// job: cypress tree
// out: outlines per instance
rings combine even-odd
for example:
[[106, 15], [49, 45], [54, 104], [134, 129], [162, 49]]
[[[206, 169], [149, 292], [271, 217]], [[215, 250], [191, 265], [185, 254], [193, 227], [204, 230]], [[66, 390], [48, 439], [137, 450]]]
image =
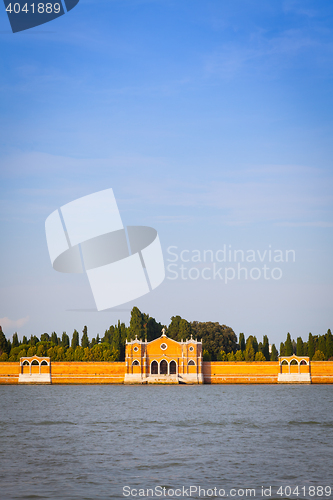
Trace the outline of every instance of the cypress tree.
[[18, 338], [18, 334], [15, 332], [13, 335], [12, 348], [17, 347], [20, 345]]
[[74, 351], [79, 345], [79, 334], [76, 329], [75, 329], [73, 333], [71, 344], [71, 346], [73, 349]]
[[315, 349], [314, 340], [312, 335], [310, 331], [308, 341], [308, 355], [310, 359], [311, 360], [315, 353]]
[[285, 344], [285, 356], [292, 356], [293, 354], [293, 347], [290, 334], [288, 331], [287, 338]]
[[65, 333], [67, 332], [63, 332], [62, 337], [61, 343], [61, 347], [65, 348], [63, 349], [65, 350], [69, 348], [69, 336]]
[[328, 329], [326, 336], [326, 355], [327, 359], [333, 357], [333, 336], [330, 329]]
[[85, 348], [89, 347], [89, 340], [87, 332], [87, 326], [84, 326], [83, 332], [82, 330], [83, 335], [81, 339], [81, 345], [84, 349]]
[[280, 344], [280, 356], [284, 356], [286, 355], [285, 352], [285, 345], [282, 341]]
[[244, 351], [246, 349], [245, 338], [244, 333], [240, 333], [239, 336], [239, 346], [241, 351]]
[[269, 346], [269, 342], [268, 337], [269, 336], [265, 335], [263, 337], [263, 351], [262, 351], [264, 355], [266, 360], [269, 361], [270, 359]]
[[56, 332], [52, 332], [51, 337], [51, 342], [53, 342], [57, 347], [58, 343], [58, 338]]
[[27, 338], [28, 337], [24, 336], [23, 335], [22, 344], [26, 345], [28, 343]]
[[326, 336], [324, 335], [320, 335], [318, 341], [316, 348], [316, 352], [318, 350], [322, 352], [324, 354], [325, 358], [326, 359], [327, 359], [326, 348]]
[[278, 352], [274, 343], [272, 346], [272, 351], [270, 355], [270, 360], [273, 361], [278, 361]]
[[248, 361], [254, 361], [255, 355], [256, 354], [252, 343], [252, 339], [250, 337], [247, 339], [247, 343], [245, 353], [245, 360]]
[[8, 349], [9, 349], [8, 342], [6, 338], [6, 337], [2, 331], [2, 330], [0, 326], [0, 355], [4, 353], [9, 354]]
[[137, 307], [133, 307], [131, 313], [130, 325], [129, 330], [129, 336], [130, 336], [133, 341], [136, 337], [141, 340], [144, 340], [145, 336], [145, 330], [144, 325], [143, 316], [141, 312]]
[[301, 337], [298, 337], [297, 339], [297, 343], [296, 352], [297, 356], [303, 356], [304, 354], [304, 346], [303, 341]]

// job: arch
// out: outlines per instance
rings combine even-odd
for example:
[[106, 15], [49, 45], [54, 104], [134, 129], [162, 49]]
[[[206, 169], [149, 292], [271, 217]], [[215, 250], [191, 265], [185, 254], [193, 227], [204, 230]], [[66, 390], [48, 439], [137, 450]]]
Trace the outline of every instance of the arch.
[[158, 373], [158, 365], [157, 361], [153, 360], [155, 361], [152, 361], [150, 368], [150, 374], [155, 375], [159, 374]]
[[44, 359], [41, 363], [41, 365], [48, 365], [48, 362], [45, 360]]
[[168, 364], [166, 360], [164, 358], [160, 363], [160, 374], [166, 375], [167, 373], [168, 375]]
[[140, 364], [138, 360], [134, 360], [132, 363], [132, 366], [139, 366]]
[[189, 366], [194, 366], [195, 364], [194, 360], [189, 360], [188, 365]]
[[302, 359], [300, 362], [300, 365], [307, 365], [308, 364], [306, 360]]
[[169, 365], [169, 373], [172, 374], [176, 374], [177, 372], [177, 366], [175, 361], [173, 360], [172, 360]]
[[33, 359], [31, 363], [31, 365], [39, 365], [39, 363], [37, 359]]
[[282, 359], [281, 365], [288, 365], [288, 362], [285, 358], [283, 361]]
[[29, 365], [30, 364], [28, 360], [24, 360], [22, 364], [24, 366]]
[[290, 365], [298, 365], [298, 361], [296, 359], [292, 359], [290, 363]]

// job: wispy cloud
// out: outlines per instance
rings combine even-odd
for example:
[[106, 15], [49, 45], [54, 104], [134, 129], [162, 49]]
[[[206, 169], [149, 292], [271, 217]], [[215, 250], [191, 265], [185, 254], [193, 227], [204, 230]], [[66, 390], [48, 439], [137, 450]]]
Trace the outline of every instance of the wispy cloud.
[[0, 325], [4, 331], [7, 329], [20, 328], [29, 321], [29, 316], [26, 316], [26, 317], [15, 320], [13, 320], [7, 317], [0, 318]]

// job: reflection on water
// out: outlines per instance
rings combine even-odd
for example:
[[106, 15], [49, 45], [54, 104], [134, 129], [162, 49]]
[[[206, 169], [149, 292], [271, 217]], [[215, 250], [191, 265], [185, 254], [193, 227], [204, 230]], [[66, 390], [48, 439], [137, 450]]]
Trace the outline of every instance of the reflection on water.
[[[70, 499], [91, 500], [123, 498], [123, 486], [139, 489], [154, 488], [159, 485], [166, 488], [188, 487], [194, 484], [203, 488], [256, 488], [256, 498], [261, 498], [261, 487], [273, 486], [273, 493], [280, 485], [287, 486], [331, 485], [333, 491], [333, 386], [263, 386], [253, 385], [185, 386], [0, 386], [0, 463], [0, 497], [5, 500], [18, 499]], [[294, 498], [312, 498], [305, 494]], [[272, 494], [272, 498], [283, 498]]]

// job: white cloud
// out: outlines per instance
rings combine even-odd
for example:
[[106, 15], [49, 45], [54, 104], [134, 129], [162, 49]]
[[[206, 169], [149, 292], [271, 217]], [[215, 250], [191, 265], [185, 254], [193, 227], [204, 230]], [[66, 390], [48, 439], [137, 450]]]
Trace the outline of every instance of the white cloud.
[[0, 318], [0, 325], [4, 331], [7, 329], [20, 328], [29, 321], [29, 316], [26, 316], [26, 317], [15, 320], [11, 320], [10, 318], [6, 317]]

